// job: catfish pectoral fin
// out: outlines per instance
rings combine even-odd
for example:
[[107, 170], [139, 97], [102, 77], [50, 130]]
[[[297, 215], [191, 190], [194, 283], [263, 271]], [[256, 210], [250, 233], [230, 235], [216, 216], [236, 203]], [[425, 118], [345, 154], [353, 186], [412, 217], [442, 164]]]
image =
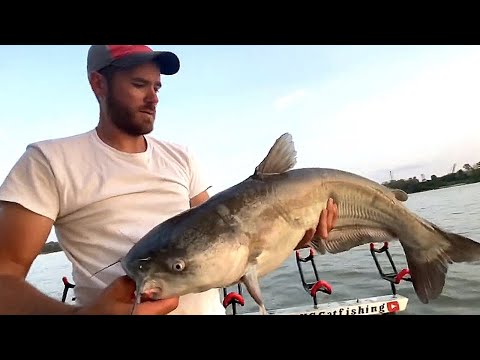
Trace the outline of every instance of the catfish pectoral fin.
[[245, 275], [241, 279], [250, 295], [257, 304], [259, 308], [260, 315], [268, 315], [263, 301], [260, 287], [257, 274], [256, 265], [250, 265], [247, 270]]

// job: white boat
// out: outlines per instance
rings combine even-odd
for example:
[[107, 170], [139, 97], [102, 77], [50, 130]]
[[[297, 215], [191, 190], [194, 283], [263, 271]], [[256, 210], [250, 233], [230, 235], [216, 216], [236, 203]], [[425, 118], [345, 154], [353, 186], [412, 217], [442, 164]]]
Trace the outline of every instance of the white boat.
[[[302, 256], [300, 251], [296, 250], [296, 261], [303, 287], [312, 299], [313, 304], [267, 310], [268, 314], [273, 315], [380, 315], [395, 314], [406, 310], [408, 303], [408, 298], [397, 293], [396, 286], [403, 280], [411, 282], [408, 269], [397, 270], [389, 251], [387, 242], [385, 242], [381, 248], [377, 249], [372, 242], [370, 245], [370, 251], [380, 276], [391, 284], [391, 294], [362, 298], [349, 299], [341, 301], [319, 303], [317, 295], [318, 291], [328, 294], [332, 294], [332, 288], [329, 283], [319, 278], [318, 272], [314, 260], [314, 250], [310, 249], [309, 255], [305, 257]], [[236, 284], [236, 291], [230, 291], [226, 288], [223, 288], [223, 306], [227, 309], [231, 306], [231, 315], [257, 315], [259, 311], [249, 312], [238, 312], [238, 306], [245, 306], [245, 300], [242, 294], [244, 287], [240, 284]], [[387, 273], [384, 272], [376, 256], [382, 252], [387, 256], [393, 272]], [[312, 267], [316, 280], [313, 282], [307, 282], [303, 273], [302, 263], [309, 263]], [[74, 284], [69, 282], [65, 275], [62, 279], [64, 285], [64, 289], [62, 297], [62, 302], [66, 301], [69, 290], [75, 288]], [[71, 301], [75, 301], [74, 297]]]
[[[371, 315], [394, 314], [406, 309], [408, 301], [406, 296], [398, 295], [389, 295], [356, 299], [334, 302], [323, 303], [316, 305], [301, 306], [277, 309], [266, 312], [271, 315]], [[242, 313], [242, 315], [255, 315], [259, 312]]]

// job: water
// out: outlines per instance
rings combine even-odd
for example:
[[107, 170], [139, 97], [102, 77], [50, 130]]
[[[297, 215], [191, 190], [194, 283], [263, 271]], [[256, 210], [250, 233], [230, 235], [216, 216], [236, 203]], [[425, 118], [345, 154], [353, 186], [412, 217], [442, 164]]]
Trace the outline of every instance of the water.
[[[390, 284], [379, 277], [374, 261], [369, 252], [369, 246], [365, 245], [341, 254], [317, 256], [315, 260], [320, 278], [332, 284], [333, 292], [330, 296], [319, 291], [318, 296], [320, 302], [338, 301], [372, 296], [387, 295], [391, 293]], [[414, 194], [410, 194], [407, 206], [415, 212], [446, 229], [480, 241], [480, 183], [477, 183]], [[403, 314], [480, 314], [480, 273], [478, 265], [454, 264], [449, 268], [443, 293], [438, 299], [429, 304], [423, 304], [417, 299], [410, 282], [402, 281], [397, 287], [398, 293], [409, 298], [407, 309]], [[261, 284], [268, 309], [312, 304], [312, 300], [302, 287], [294, 255], [293, 253], [283, 266], [263, 279]], [[63, 291], [62, 276], [70, 277], [71, 267], [64, 254], [60, 252], [38, 256], [33, 264], [27, 280], [45, 293], [60, 300]], [[407, 267], [402, 248], [398, 243], [392, 243], [389, 248], [398, 271]], [[246, 291], [242, 292], [246, 302], [245, 307], [240, 307], [239, 312], [257, 311], [257, 307]], [[378, 258], [387, 273], [391, 271], [385, 254], [379, 254]], [[305, 263], [303, 267], [308, 282], [314, 280], [309, 264]]]

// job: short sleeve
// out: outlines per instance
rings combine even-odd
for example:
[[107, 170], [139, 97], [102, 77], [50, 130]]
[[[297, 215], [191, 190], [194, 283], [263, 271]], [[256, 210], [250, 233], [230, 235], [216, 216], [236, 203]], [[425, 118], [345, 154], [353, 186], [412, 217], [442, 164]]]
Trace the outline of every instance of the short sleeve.
[[0, 200], [17, 203], [30, 210], [36, 213], [47, 217], [55, 221], [59, 211], [59, 198], [54, 175], [47, 159], [37, 146], [29, 145], [25, 151], [12, 168], [0, 187]]
[[211, 187], [207, 177], [197, 157], [193, 152], [188, 149], [187, 151], [189, 163], [189, 173], [190, 177], [189, 188], [189, 195], [190, 199]]

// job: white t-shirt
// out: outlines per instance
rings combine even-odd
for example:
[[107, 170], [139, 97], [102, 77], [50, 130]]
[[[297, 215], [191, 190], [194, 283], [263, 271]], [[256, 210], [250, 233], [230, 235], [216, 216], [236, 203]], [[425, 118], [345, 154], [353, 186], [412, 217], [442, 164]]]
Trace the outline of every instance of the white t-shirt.
[[[28, 145], [25, 152], [15, 165], [0, 188], [0, 199], [21, 204], [28, 209], [52, 219], [59, 243], [72, 263], [76, 302], [80, 305], [86, 304], [114, 279], [124, 273], [119, 263], [90, 278], [92, 274], [122, 257], [137, 240], [158, 224], [190, 207], [189, 200], [209, 187], [194, 156], [187, 147], [146, 136], [148, 146], [145, 152], [132, 154], [119, 151], [104, 143], [94, 129], [85, 133], [65, 138], [42, 141]], [[181, 297], [178, 308], [170, 314], [226, 314], [221, 302], [219, 289], [213, 289], [199, 294], [191, 294]]]

